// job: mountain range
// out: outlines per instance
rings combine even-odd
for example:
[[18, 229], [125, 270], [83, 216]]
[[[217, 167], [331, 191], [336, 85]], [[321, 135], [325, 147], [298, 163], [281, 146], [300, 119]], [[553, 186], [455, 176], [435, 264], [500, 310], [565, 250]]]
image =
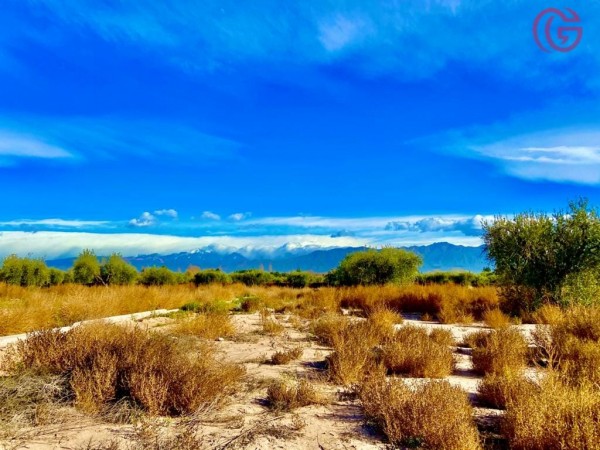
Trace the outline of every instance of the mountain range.
[[[322, 273], [326, 272], [336, 267], [345, 256], [356, 251], [365, 250], [365, 246], [327, 249], [298, 249], [282, 248], [275, 252], [269, 253], [262, 252], [253, 254], [248, 252], [224, 252], [209, 248], [167, 255], [153, 254], [124, 257], [139, 270], [145, 267], [158, 266], [165, 266], [173, 270], [185, 271], [189, 266], [195, 266], [203, 269], [212, 268], [219, 268], [226, 272], [256, 268], [285, 272], [299, 269]], [[424, 262], [421, 271], [426, 272], [438, 270], [466, 270], [474, 272], [479, 272], [485, 267], [490, 265], [486, 258], [482, 247], [469, 247], [451, 244], [446, 242], [438, 242], [430, 245], [403, 247], [420, 255]], [[61, 269], [67, 269], [72, 266], [75, 258], [67, 258], [47, 261], [49, 266]]]

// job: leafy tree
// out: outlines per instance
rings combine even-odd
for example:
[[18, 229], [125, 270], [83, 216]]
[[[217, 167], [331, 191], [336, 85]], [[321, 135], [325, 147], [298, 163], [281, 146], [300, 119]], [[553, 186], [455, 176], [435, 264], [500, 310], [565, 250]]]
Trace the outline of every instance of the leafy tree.
[[49, 284], [53, 286], [59, 285], [64, 283], [65, 277], [65, 272], [61, 270], [54, 268], [50, 268], [49, 271]]
[[144, 268], [140, 274], [138, 282], [145, 286], [151, 286], [174, 285], [179, 283], [182, 279], [180, 275], [185, 275], [176, 273], [163, 266], [164, 267], [152, 267]]
[[558, 211], [551, 215], [540, 213], [521, 213], [512, 218], [498, 217], [492, 222], [483, 223], [485, 248], [488, 258], [495, 263], [497, 275], [502, 286], [502, 293], [514, 313], [520, 310], [534, 310], [545, 302], [561, 304], [561, 290], [565, 282], [576, 274], [596, 269], [600, 263], [600, 219], [596, 210], [589, 207], [587, 201], [571, 202], [567, 211]]
[[27, 287], [28, 286], [47, 286], [50, 282], [50, 271], [43, 260], [27, 258], [21, 258], [15, 255], [10, 255], [3, 261], [3, 265], [0, 271], [0, 280], [10, 284]]
[[73, 267], [73, 282], [86, 285], [93, 285], [102, 282], [101, 273], [101, 267], [97, 257], [92, 250], [85, 249], [80, 254], [75, 261]]
[[219, 269], [208, 269], [206, 270], [201, 270], [196, 272], [193, 277], [193, 281], [196, 286], [217, 283], [226, 284], [230, 282], [230, 277]]
[[295, 288], [303, 288], [309, 285], [311, 281], [311, 274], [307, 272], [303, 272], [298, 270], [299, 271], [290, 272], [285, 275], [284, 283], [287, 286]]
[[270, 273], [263, 270], [250, 269], [252, 270], [245, 270], [234, 272], [231, 276], [232, 281], [245, 284], [247, 286], [261, 285], [265, 285], [273, 283], [275, 279], [274, 275]]
[[101, 267], [101, 276], [104, 283], [108, 285], [129, 285], [134, 282], [138, 274], [137, 269], [129, 263], [118, 253], [113, 253]]
[[388, 247], [380, 250], [371, 249], [350, 254], [346, 256], [339, 266], [327, 279], [334, 284], [345, 285], [380, 285], [388, 283], [407, 283], [414, 280], [422, 263], [422, 259], [416, 254], [406, 250]]

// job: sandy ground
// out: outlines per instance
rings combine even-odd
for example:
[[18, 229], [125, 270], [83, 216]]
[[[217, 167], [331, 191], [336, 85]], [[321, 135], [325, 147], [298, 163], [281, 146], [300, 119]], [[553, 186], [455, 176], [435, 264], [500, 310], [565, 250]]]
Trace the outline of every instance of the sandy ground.
[[[255, 449], [387, 449], [384, 438], [365, 425], [358, 402], [340, 388], [322, 381], [320, 368], [330, 349], [319, 345], [312, 340], [308, 333], [294, 328], [286, 315], [276, 315], [277, 320], [285, 326], [285, 332], [278, 336], [267, 336], [260, 334], [261, 324], [259, 314], [233, 315], [233, 319], [238, 335], [232, 340], [217, 340], [215, 344], [223, 360], [243, 364], [247, 371], [246, 386], [218, 413], [208, 413], [197, 419], [201, 448], [218, 449], [232, 448]], [[132, 444], [136, 431], [132, 425], [101, 424], [76, 414], [66, 425], [38, 427], [32, 435], [24, 437], [9, 448], [45, 449], [94, 449], [102, 442], [115, 441], [125, 448]], [[326, 406], [308, 406], [289, 413], [274, 413], [264, 406], [264, 401], [268, 382], [281, 376], [308, 377], [334, 400]], [[476, 407], [476, 417], [479, 422], [493, 424], [500, 411], [478, 407], [477, 402], [477, 385], [481, 378], [473, 372], [469, 349], [456, 347], [456, 369], [447, 381], [466, 390]], [[465, 335], [486, 327], [481, 324], [462, 326], [423, 322], [409, 318], [404, 323], [427, 328], [445, 328], [451, 330], [457, 342], [461, 342]], [[277, 350], [293, 348], [298, 346], [305, 348], [301, 359], [286, 365], [276, 366], [264, 363]], [[149, 315], [135, 318], [135, 323], [158, 330], [167, 329], [171, 319]], [[176, 421], [172, 419], [161, 419], [156, 422], [168, 434]], [[527, 325], [517, 327], [529, 338], [533, 327]]]

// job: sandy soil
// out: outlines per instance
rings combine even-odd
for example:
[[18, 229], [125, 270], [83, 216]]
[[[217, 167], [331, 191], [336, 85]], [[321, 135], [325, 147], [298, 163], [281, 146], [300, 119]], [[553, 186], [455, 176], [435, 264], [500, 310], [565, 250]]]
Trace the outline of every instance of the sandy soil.
[[[306, 332], [293, 328], [286, 315], [275, 316], [285, 327], [285, 332], [278, 336], [267, 336], [259, 334], [261, 327], [259, 314], [233, 315], [233, 319], [238, 335], [232, 340], [217, 340], [215, 344], [222, 358], [229, 361], [243, 364], [247, 370], [246, 389], [241, 389], [225, 408], [217, 413], [207, 413], [197, 418], [199, 434], [203, 448], [218, 449], [232, 448], [255, 449], [387, 449], [384, 439], [365, 425], [358, 402], [340, 388], [332, 386], [320, 379], [322, 362], [331, 350], [315, 343]], [[130, 425], [100, 424], [75, 413], [69, 423], [56, 426], [38, 427], [32, 435], [26, 435], [11, 448], [45, 449], [94, 449], [102, 442], [115, 441], [125, 448], [132, 445], [133, 438], [141, 432]], [[289, 413], [274, 413], [263, 405], [268, 381], [290, 374], [310, 378], [325, 392], [331, 395], [333, 401], [330, 405], [304, 407]], [[476, 392], [480, 377], [473, 373], [469, 349], [456, 347], [455, 352], [457, 367], [448, 380], [468, 392], [476, 408], [476, 418], [481, 423], [489, 423], [493, 427], [494, 420], [501, 412], [478, 407]], [[482, 324], [463, 326], [423, 322], [409, 319], [404, 323], [429, 328], [446, 328], [451, 330], [457, 342], [461, 342], [465, 335], [484, 328]], [[297, 347], [301, 346], [305, 349], [301, 359], [286, 365], [276, 366], [264, 363], [275, 351]], [[169, 317], [137, 317], [135, 323], [157, 330], [168, 329]], [[153, 423], [167, 434], [173, 432], [174, 419], [159, 419]], [[518, 326], [525, 336], [530, 336], [532, 326]]]

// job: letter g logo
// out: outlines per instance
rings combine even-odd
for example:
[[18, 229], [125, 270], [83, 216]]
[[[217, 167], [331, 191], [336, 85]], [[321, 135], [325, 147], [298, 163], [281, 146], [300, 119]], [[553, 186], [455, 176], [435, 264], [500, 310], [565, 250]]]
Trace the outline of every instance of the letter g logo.
[[[565, 26], [564, 24], [580, 23], [580, 19], [577, 13], [569, 8], [564, 8], [571, 15], [569, 16], [559, 9], [555, 8], [548, 8], [543, 11], [536, 17], [533, 27], [533, 32], [536, 43], [544, 52], [558, 51], [565, 53], [571, 51], [577, 47], [582, 39], [583, 29], [581, 26]], [[558, 17], [562, 23], [553, 30], [554, 20]]]

